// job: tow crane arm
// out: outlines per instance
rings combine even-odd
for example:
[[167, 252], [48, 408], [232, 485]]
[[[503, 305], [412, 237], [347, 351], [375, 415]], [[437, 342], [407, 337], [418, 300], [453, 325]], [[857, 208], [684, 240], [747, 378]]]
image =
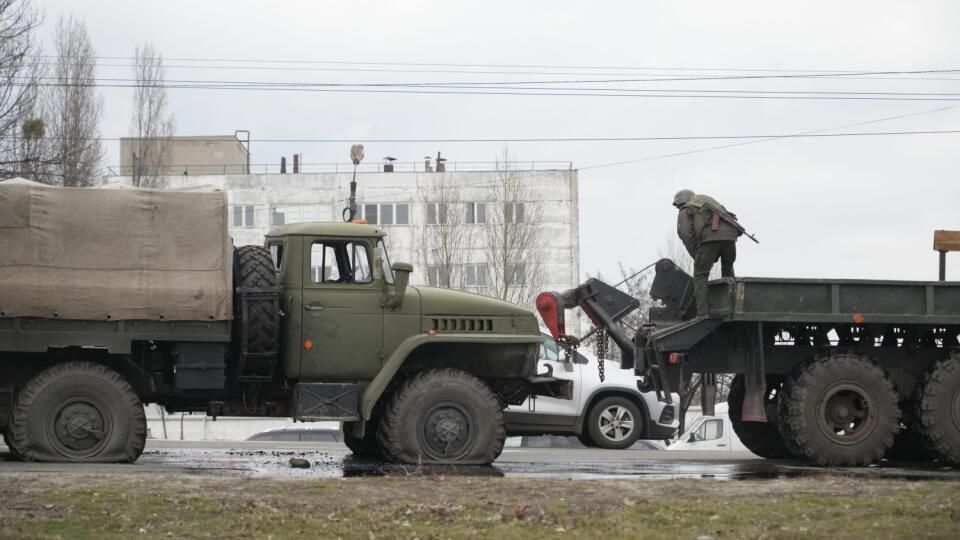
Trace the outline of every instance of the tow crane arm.
[[540, 293], [536, 301], [537, 310], [552, 336], [565, 348], [577, 347], [581, 339], [567, 333], [564, 310], [580, 307], [596, 327], [588, 336], [599, 330], [605, 331], [613, 340], [621, 352], [621, 367], [625, 369], [633, 368], [640, 377], [638, 381], [638, 388], [643, 391], [652, 389], [657, 391], [658, 398], [668, 403], [672, 402], [669, 388], [664, 388], [666, 380], [659, 376], [659, 360], [656, 365], [649, 363], [643, 347], [645, 341], [639, 335], [632, 338], [626, 335], [617, 322], [638, 308], [640, 304], [639, 300], [598, 279], [593, 278], [578, 286], [561, 293], [551, 291]]

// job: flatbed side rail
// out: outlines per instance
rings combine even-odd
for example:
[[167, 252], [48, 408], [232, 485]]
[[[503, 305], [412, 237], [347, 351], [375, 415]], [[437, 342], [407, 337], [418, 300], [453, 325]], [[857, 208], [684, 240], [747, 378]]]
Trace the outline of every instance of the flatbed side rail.
[[51, 348], [79, 347], [102, 348], [113, 354], [127, 354], [131, 352], [133, 341], [163, 341], [225, 343], [231, 340], [231, 320], [207, 321], [95, 321], [14, 317], [10, 318], [0, 318], [0, 351], [11, 352], [44, 352]]
[[743, 321], [780, 322], [923, 324], [960, 324], [960, 282], [803, 279], [739, 278], [737, 279], [711, 283], [711, 313]]

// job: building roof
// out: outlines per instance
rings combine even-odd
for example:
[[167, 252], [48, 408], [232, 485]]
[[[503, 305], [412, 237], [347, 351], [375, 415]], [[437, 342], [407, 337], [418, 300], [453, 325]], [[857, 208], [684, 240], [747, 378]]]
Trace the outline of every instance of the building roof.
[[310, 223], [299, 223], [272, 227], [266, 236], [282, 236], [299, 235], [322, 236], [343, 236], [356, 237], [385, 236], [386, 232], [374, 225], [336, 222], [314, 222]]

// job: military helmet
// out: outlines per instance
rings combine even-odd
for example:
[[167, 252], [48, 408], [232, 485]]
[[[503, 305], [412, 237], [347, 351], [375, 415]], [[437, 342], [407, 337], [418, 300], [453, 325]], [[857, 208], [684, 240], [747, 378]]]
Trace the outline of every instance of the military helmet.
[[673, 205], [678, 208], [689, 202], [695, 195], [693, 191], [688, 189], [684, 189], [677, 192], [674, 197]]

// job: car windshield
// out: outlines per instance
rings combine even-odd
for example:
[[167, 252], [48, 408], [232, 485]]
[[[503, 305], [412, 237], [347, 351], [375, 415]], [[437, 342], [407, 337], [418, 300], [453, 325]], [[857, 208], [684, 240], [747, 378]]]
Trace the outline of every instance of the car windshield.
[[385, 243], [381, 238], [377, 245], [382, 263], [382, 270], [385, 282], [388, 284], [394, 284], [394, 275], [390, 263]]

